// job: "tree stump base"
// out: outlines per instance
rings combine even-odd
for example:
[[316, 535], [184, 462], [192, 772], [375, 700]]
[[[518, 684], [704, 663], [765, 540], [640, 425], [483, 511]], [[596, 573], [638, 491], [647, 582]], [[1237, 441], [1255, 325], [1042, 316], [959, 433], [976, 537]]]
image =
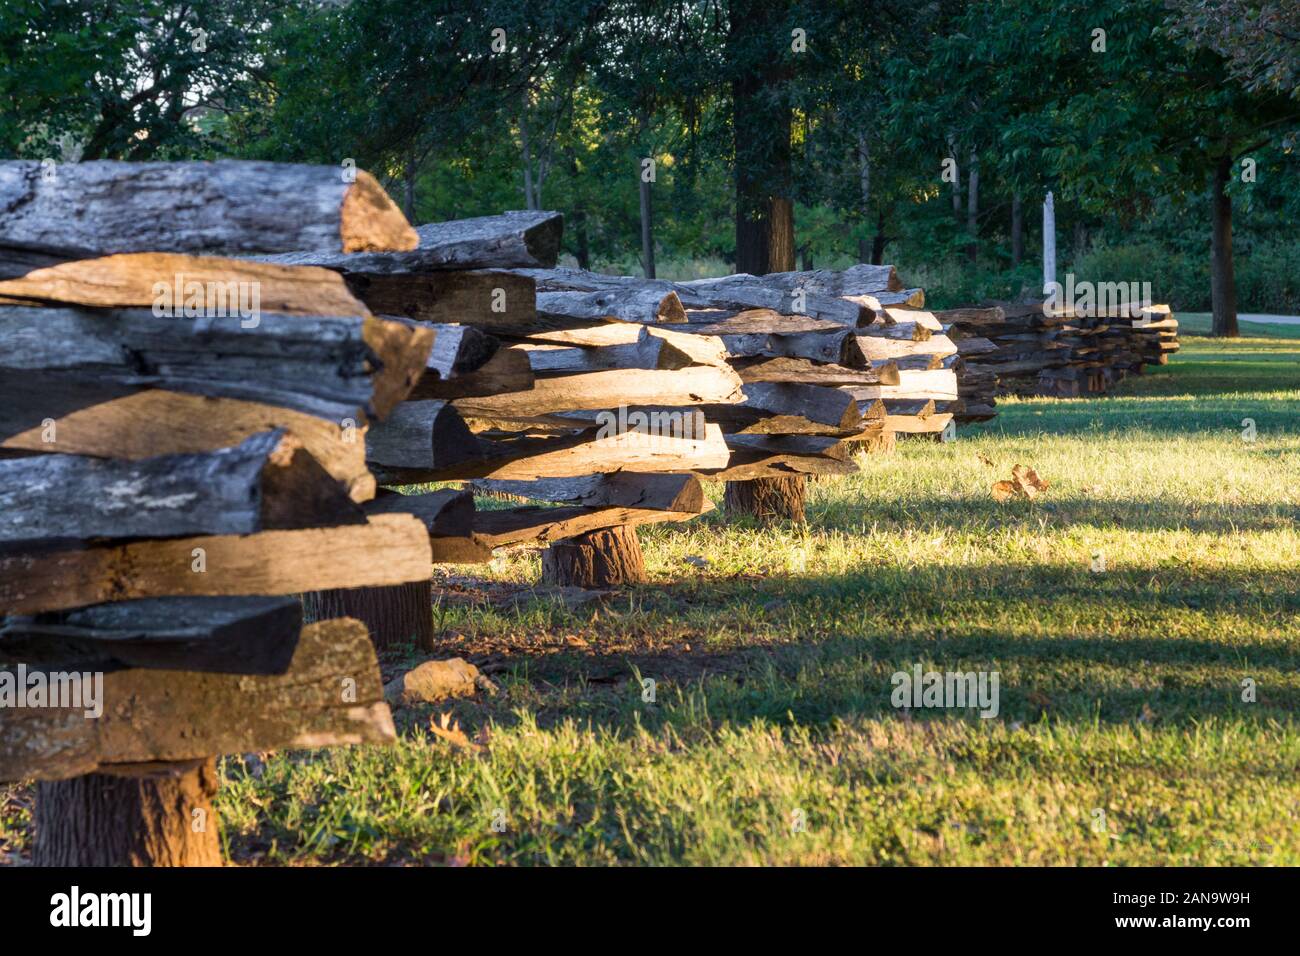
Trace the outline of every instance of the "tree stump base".
[[745, 481], [729, 481], [725, 483], [724, 508], [729, 514], [751, 516], [766, 524], [785, 519], [804, 523], [807, 491], [807, 480], [803, 475], [777, 478], [762, 478]]
[[127, 766], [110, 773], [95, 773], [63, 781], [38, 782], [36, 791], [34, 865], [64, 867], [145, 866], [222, 866], [216, 816], [210, 803], [218, 788], [215, 757], [206, 760]]
[[635, 527], [626, 525], [591, 532], [556, 542], [542, 553], [542, 584], [596, 588], [642, 583], [647, 580], [644, 560]]
[[302, 594], [305, 623], [342, 617], [350, 617], [362, 621], [368, 628], [371, 640], [377, 651], [384, 651], [403, 644], [410, 644], [421, 650], [431, 650], [433, 646], [432, 601], [431, 580], [389, 586], [323, 590]]

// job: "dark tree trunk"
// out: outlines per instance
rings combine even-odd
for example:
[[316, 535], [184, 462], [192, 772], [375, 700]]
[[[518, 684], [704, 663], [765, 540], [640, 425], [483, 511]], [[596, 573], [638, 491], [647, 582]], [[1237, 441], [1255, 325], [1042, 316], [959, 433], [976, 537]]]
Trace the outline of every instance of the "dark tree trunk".
[[969, 238], [967, 249], [968, 260], [972, 263], [976, 262], [978, 254], [978, 221], [979, 199], [979, 178], [975, 154], [971, 153], [968, 177], [967, 230]]
[[1012, 200], [1011, 219], [1011, 264], [1013, 268], [1019, 266], [1023, 255], [1023, 215], [1021, 198], [1019, 193], [1015, 193]]
[[872, 250], [872, 246], [867, 238], [864, 236], [858, 239], [858, 261], [861, 263], [867, 263], [871, 262]]
[[118, 774], [95, 773], [64, 781], [38, 782], [36, 792], [34, 866], [85, 867], [124, 866], [222, 866], [216, 816], [210, 803], [217, 790], [215, 759], [208, 760], [143, 766]]
[[887, 244], [890, 240], [885, 234], [885, 219], [883, 210], [878, 212], [876, 230], [872, 243], [870, 263], [876, 265], [883, 264], [884, 251]]
[[794, 269], [795, 249], [793, 217], [791, 155], [791, 111], [786, 90], [788, 71], [772, 65], [780, 61], [777, 48], [767, 49], [768, 56], [757, 55], [766, 43], [788, 42], [789, 33], [779, 30], [784, 5], [764, 0], [733, 0], [730, 6], [730, 23], [727, 50], [732, 76], [736, 193], [736, 271], [758, 275]]
[[1232, 243], [1232, 201], [1226, 190], [1232, 169], [1231, 157], [1224, 156], [1217, 162], [1213, 182], [1212, 280], [1212, 334], [1216, 336], [1239, 337]]
[[408, 156], [405, 171], [405, 185], [404, 214], [409, 222], [415, 223], [414, 209], [415, 203], [415, 182], [417, 171], [415, 158], [413, 150]]
[[386, 651], [398, 645], [408, 644], [424, 650], [432, 649], [433, 637], [431, 582], [427, 580], [388, 586], [325, 590], [302, 594], [304, 621], [311, 622], [349, 616], [361, 621], [368, 627], [371, 640], [377, 651]]
[[647, 579], [643, 556], [634, 526], [618, 526], [558, 541], [542, 552], [542, 583], [549, 585], [598, 588], [641, 583]]
[[810, 244], [805, 244], [802, 248], [800, 254], [800, 269], [804, 271], [814, 271], [814, 261]]
[[[586, 270], [590, 269], [590, 258], [587, 215], [584, 199], [578, 198], [575, 202], [571, 220], [576, 242], [575, 255], [580, 269]], [[580, 172], [576, 157], [572, 149], [568, 149], [567, 154], [570, 174], [577, 180]]]
[[732, 514], [753, 516], [765, 524], [785, 519], [800, 522], [805, 520], [804, 512], [808, 482], [803, 475], [776, 478], [763, 478], [746, 481], [730, 481], [725, 483], [724, 506], [726, 511]]

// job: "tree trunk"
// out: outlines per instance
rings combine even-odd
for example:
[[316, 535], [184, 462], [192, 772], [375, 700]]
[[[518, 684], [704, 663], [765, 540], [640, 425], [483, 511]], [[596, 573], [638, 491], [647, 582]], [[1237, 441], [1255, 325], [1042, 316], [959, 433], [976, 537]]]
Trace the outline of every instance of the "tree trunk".
[[144, 765], [117, 774], [95, 773], [68, 780], [38, 783], [36, 791], [34, 865], [69, 867], [141, 866], [222, 866], [217, 820], [210, 803], [219, 786], [214, 758], [198, 761]]
[[1011, 264], [1013, 268], [1019, 266], [1023, 255], [1023, 214], [1020, 194], [1018, 192], [1013, 195], [1011, 213]]
[[967, 247], [967, 259], [972, 263], [976, 262], [978, 251], [979, 178], [976, 157], [972, 151], [968, 176], [967, 231], [970, 240]]
[[368, 627], [371, 640], [377, 651], [387, 651], [398, 645], [411, 645], [428, 651], [433, 645], [431, 582], [427, 580], [388, 586], [334, 589], [302, 594], [304, 623], [349, 616], [361, 621]]
[[1211, 276], [1212, 288], [1212, 335], [1224, 337], [1239, 337], [1232, 243], [1232, 202], [1226, 188], [1232, 169], [1231, 157], [1224, 156], [1216, 164], [1213, 182], [1213, 216]]
[[645, 278], [652, 279], [656, 278], [655, 267], [651, 192], [650, 188], [651, 184], [645, 180], [644, 169], [640, 177], [640, 212], [643, 270]]
[[772, 65], [781, 61], [778, 49], [772, 48], [770, 60], [753, 55], [757, 44], [783, 42], [780, 27], [784, 5], [756, 0], [732, 0], [727, 50], [732, 76], [736, 196], [736, 271], [758, 275], [794, 269], [794, 247], [791, 154], [791, 110], [786, 89], [790, 71]]
[[417, 170], [413, 147], [407, 158], [405, 173], [405, 189], [404, 214], [409, 222], [415, 222], [414, 210], [415, 202], [415, 182]]
[[647, 580], [643, 556], [634, 526], [620, 526], [588, 533], [556, 542], [542, 553], [542, 583], [549, 585], [598, 588], [640, 583]]
[[876, 230], [872, 243], [870, 263], [874, 265], [882, 265], [885, 247], [890, 239], [885, 234], [885, 219], [883, 210], [878, 211]]
[[776, 478], [764, 478], [745, 481], [729, 481], [725, 483], [724, 508], [728, 513], [756, 517], [761, 523], [771, 523], [782, 519], [803, 522], [808, 480], [803, 475]]

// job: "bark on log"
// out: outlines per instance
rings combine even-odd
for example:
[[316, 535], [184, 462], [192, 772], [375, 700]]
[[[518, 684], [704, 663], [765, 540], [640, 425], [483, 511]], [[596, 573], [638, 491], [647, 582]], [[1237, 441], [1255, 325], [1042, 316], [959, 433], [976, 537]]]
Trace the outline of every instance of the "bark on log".
[[101, 715], [88, 720], [84, 699], [71, 707], [19, 707], [0, 710], [0, 781], [66, 779], [117, 765], [198, 759], [220, 754], [279, 749], [310, 748], [357, 743], [391, 743], [396, 735], [384, 697], [374, 650], [363, 625], [355, 620], [337, 619], [304, 626], [289, 669], [283, 675], [251, 675], [141, 669], [118, 670], [102, 674]]
[[473, 483], [475, 491], [508, 495], [528, 499], [570, 503], [590, 507], [625, 507], [680, 512], [702, 513], [709, 506], [700, 481], [691, 475], [619, 472], [612, 474], [583, 476], [571, 478], [544, 478], [534, 481], [518, 481], [484, 480]]
[[555, 543], [542, 553], [542, 582], [548, 585], [599, 588], [641, 583], [647, 580], [643, 556], [635, 528], [626, 526], [599, 530]]
[[19, 276], [32, 261], [22, 250], [39, 250], [46, 266], [64, 260], [165, 249], [184, 253], [238, 256], [306, 248], [349, 252], [414, 249], [419, 237], [371, 175], [358, 169], [354, 182], [346, 182], [339, 167], [241, 161], [136, 163], [105, 161], [58, 165], [50, 179], [37, 161], [0, 162], [0, 208], [6, 211], [0, 226], [0, 276]]
[[746, 481], [726, 481], [724, 496], [724, 509], [731, 514], [751, 516], [763, 523], [770, 523], [782, 520], [804, 522], [807, 487], [807, 481], [803, 476], [763, 478]]
[[679, 512], [621, 507], [546, 507], [526, 506], [521, 508], [491, 510], [476, 513], [474, 537], [486, 546], [494, 548], [527, 543], [545, 543], [574, 538], [604, 529], [670, 521], [683, 522], [698, 516], [699, 512]]
[[126, 772], [93, 773], [63, 781], [38, 782], [36, 789], [34, 865], [40, 867], [121, 867], [222, 866], [218, 821], [211, 803], [219, 786], [214, 758], [193, 761], [151, 764]]
[[0, 552], [28, 548], [50, 548], [93, 539], [160, 538], [199, 535], [241, 535], [263, 531], [365, 523], [363, 512], [292, 436], [280, 429], [254, 435], [235, 447], [198, 454], [161, 456], [133, 461], [66, 455], [42, 455], [0, 462]]
[[421, 469], [434, 472], [452, 468], [466, 462], [480, 461], [483, 457], [479, 441], [470, 431], [456, 409], [445, 401], [423, 400], [402, 402], [384, 421], [371, 425], [366, 437], [366, 456], [369, 463], [392, 468]]
[[743, 400], [740, 377], [728, 368], [709, 366], [693, 366], [684, 369], [662, 370], [610, 370], [538, 379], [530, 391], [456, 400], [455, 406], [464, 416], [479, 418], [509, 417], [522, 418], [566, 411], [615, 409], [621, 406], [646, 405], [650, 404], [689, 407], [704, 402], [731, 403]]
[[[0, 372], [5, 379], [32, 374], [118, 388], [153, 386], [194, 393], [264, 402], [339, 421], [356, 418], [359, 410], [380, 419], [405, 396], [423, 371], [432, 343], [432, 331], [416, 326], [370, 318], [262, 314], [254, 327], [238, 316], [211, 318], [155, 315], [149, 309], [97, 310], [0, 306]], [[54, 418], [73, 409], [58, 408]]]
[[0, 436], [9, 427], [20, 428], [0, 443], [2, 449], [135, 460], [163, 455], [192, 454], [239, 444], [254, 434], [285, 427], [332, 477], [343, 484], [353, 501], [365, 501], [374, 496], [375, 483], [364, 462], [366, 427], [364, 421], [341, 424], [293, 410], [230, 398], [217, 398], [156, 389], [136, 391], [52, 418], [48, 428], [29, 417], [9, 425], [4, 409], [15, 409], [24, 395], [40, 398], [47, 393], [41, 377], [14, 376], [12, 400], [6, 400], [11, 389], [0, 384]]
[[510, 268], [549, 268], [555, 265], [563, 227], [562, 215], [554, 212], [538, 211], [510, 211], [500, 215], [428, 224], [416, 228], [419, 245], [409, 251], [390, 254], [367, 254], [345, 255], [312, 251], [263, 257], [264, 261], [295, 265], [318, 265], [348, 274], [386, 275], [418, 274], [438, 270], [460, 270]]
[[501, 270], [441, 271], [424, 274], [370, 275], [360, 274], [346, 276], [348, 286], [375, 314], [396, 315], [436, 324], [461, 323], [492, 333], [510, 333], [550, 326], [549, 321], [538, 321], [533, 280]]
[[432, 597], [431, 581], [425, 580], [384, 587], [335, 589], [304, 593], [302, 599], [304, 621], [310, 622], [343, 617], [357, 619], [367, 626], [373, 647], [379, 652], [392, 650], [401, 645], [409, 645], [421, 650], [431, 650], [433, 646]]
[[407, 397], [410, 401], [427, 400], [448, 400], [498, 395], [503, 393], [527, 391], [533, 388], [535, 378], [526, 353], [519, 348], [501, 348], [478, 369], [446, 379], [428, 369], [419, 379]]
[[570, 291], [538, 292], [536, 305], [539, 315], [556, 320], [558, 324], [570, 319], [581, 319], [589, 323], [594, 320], [614, 320], [648, 324], [667, 323], [674, 324], [685, 323], [687, 318], [681, 301], [675, 291], [653, 282], [639, 287], [615, 288], [588, 292]]
[[208, 597], [200, 598], [164, 598], [117, 602], [28, 617], [0, 618], [0, 660], [39, 664], [79, 670], [129, 667], [241, 674], [279, 674], [289, 667], [301, 629], [302, 617], [300, 602], [290, 597]]

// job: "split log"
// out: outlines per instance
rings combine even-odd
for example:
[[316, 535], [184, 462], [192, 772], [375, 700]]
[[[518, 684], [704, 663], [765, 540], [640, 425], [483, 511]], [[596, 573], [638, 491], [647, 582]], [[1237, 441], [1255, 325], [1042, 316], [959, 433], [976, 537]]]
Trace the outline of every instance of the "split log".
[[430, 472], [446, 471], [466, 462], [482, 461], [483, 457], [479, 441], [471, 432], [455, 408], [445, 401], [407, 401], [397, 406], [387, 419], [371, 426], [366, 436], [366, 458], [369, 463], [390, 468], [418, 469]]
[[370, 174], [357, 169], [354, 182], [346, 181], [339, 167], [239, 161], [146, 163], [101, 161], [58, 165], [49, 179], [37, 161], [7, 161], [0, 164], [0, 268], [3, 278], [21, 275], [35, 259], [40, 267], [66, 260], [164, 249], [187, 253], [236, 256], [307, 248], [350, 252], [415, 249], [418, 238], [397, 207]]
[[436, 272], [421, 274], [352, 274], [345, 276], [349, 287], [375, 314], [397, 315], [420, 321], [438, 324], [460, 323], [494, 333], [511, 333], [551, 327], [552, 323], [537, 318], [534, 286], [530, 279], [505, 271], [475, 270]]
[[841, 298], [823, 296], [798, 290], [792, 292], [764, 284], [758, 276], [738, 275], [717, 279], [703, 279], [677, 284], [676, 289], [684, 308], [718, 308], [742, 311], [750, 309], [769, 309], [784, 315], [798, 315], [835, 322], [851, 328], [868, 325], [871, 320], [871, 312], [860, 304]]
[[428, 371], [418, 380], [408, 395], [408, 400], [446, 400], [480, 397], [531, 390], [536, 380], [526, 352], [517, 348], [501, 348], [478, 369], [446, 378]]
[[539, 316], [553, 319], [560, 323], [573, 319], [581, 319], [589, 323], [594, 320], [615, 320], [638, 323], [687, 323], [687, 317], [679, 297], [669, 284], [648, 282], [642, 286], [585, 292], [568, 291], [556, 292], [541, 292], [537, 294], [536, 306]]
[[820, 295], [835, 297], [854, 295], [872, 295], [883, 293], [904, 291], [905, 286], [898, 277], [894, 265], [857, 264], [842, 270], [825, 270], [782, 272], [770, 273], [760, 278], [763, 282], [777, 288], [790, 289], [801, 288]]
[[702, 512], [680, 512], [624, 507], [525, 507], [484, 511], [475, 514], [475, 539], [492, 548], [522, 544], [546, 544], [580, 536], [605, 529], [628, 527], [648, 523], [688, 521]]
[[341, 276], [329, 270], [311, 267], [290, 267], [234, 259], [153, 252], [117, 255], [73, 261], [30, 272], [20, 278], [0, 282], [0, 304], [42, 303], [107, 308], [159, 308], [174, 313], [217, 316], [259, 311], [299, 315], [369, 315], [367, 307], [350, 293]]
[[293, 437], [280, 429], [254, 435], [237, 446], [200, 454], [172, 455], [128, 461], [67, 455], [45, 455], [0, 461], [0, 550], [43, 549], [96, 539], [252, 534], [258, 531], [296, 529], [325, 525], [365, 524], [364, 513]]
[[757, 382], [744, 385], [745, 402], [735, 405], [707, 405], [699, 407], [707, 420], [718, 423], [726, 434], [802, 434], [841, 435], [858, 431], [862, 426], [863, 417], [858, 404], [849, 394], [839, 389], [817, 385], [789, 384], [778, 382]]
[[566, 374], [612, 370], [667, 370], [685, 368], [692, 364], [691, 357], [666, 342], [662, 337], [647, 334], [634, 344], [600, 347], [586, 347], [543, 344], [530, 344], [517, 346], [527, 357], [534, 373], [544, 375]]
[[428, 579], [383, 587], [365, 587], [333, 589], [306, 593], [302, 595], [304, 621], [325, 621], [336, 618], [352, 618], [364, 624], [376, 652], [384, 652], [407, 646], [426, 651], [433, 649], [432, 584]]
[[699, 480], [691, 475], [623, 472], [566, 478], [542, 478], [535, 481], [484, 480], [473, 483], [474, 491], [508, 495], [544, 501], [571, 503], [588, 507], [621, 507], [701, 514], [710, 507]]
[[[419, 274], [437, 270], [463, 270], [509, 268], [548, 268], [554, 265], [559, 249], [563, 223], [561, 214], [545, 211], [510, 211], [500, 215], [428, 224], [417, 227], [418, 245], [400, 253], [342, 255], [334, 253], [310, 251], [263, 257], [264, 261], [293, 265], [318, 265], [348, 274], [385, 275]], [[325, 249], [321, 244], [304, 244], [310, 249]]]
[[38, 782], [35, 794], [33, 865], [41, 867], [214, 867], [222, 865], [217, 817], [212, 804], [219, 782], [214, 758], [203, 758], [190, 761], [155, 763], [88, 774], [66, 780]]
[[497, 440], [480, 439], [485, 459], [434, 472], [420, 469], [394, 468], [373, 464], [372, 469], [378, 482], [385, 485], [402, 485], [445, 480], [467, 480], [483, 478], [530, 480], [541, 478], [568, 478], [586, 475], [624, 471], [653, 472], [694, 472], [726, 466], [729, 454], [721, 429], [710, 423], [698, 437], [675, 437], [631, 431], [599, 437], [593, 431], [543, 438], [525, 437]]
[[0, 709], [0, 781], [59, 780], [112, 769], [113, 765], [201, 759], [219, 754], [365, 743], [391, 743], [396, 733], [386, 704], [374, 651], [363, 623], [344, 618], [304, 626], [288, 671], [281, 675], [224, 674], [142, 669], [117, 670], [102, 674], [101, 715], [87, 720], [85, 700], [72, 707], [16, 707]]
[[286, 597], [209, 597], [201, 598], [162, 598], [117, 602], [28, 617], [0, 618], [0, 660], [60, 666], [65, 669], [107, 670], [125, 667], [215, 672], [234, 674], [278, 674], [287, 671], [301, 630], [302, 616], [299, 601]]
[[[121, 388], [153, 386], [198, 394], [265, 402], [339, 421], [356, 417], [359, 411], [381, 418], [408, 393], [422, 372], [432, 344], [432, 331], [401, 323], [353, 316], [313, 317], [267, 313], [252, 327], [237, 316], [224, 318], [155, 316], [150, 310], [102, 310], [0, 306], [0, 371], [5, 379], [40, 372], [48, 377]], [[74, 409], [56, 407], [48, 417], [58, 417]]]
[[724, 496], [724, 508], [729, 514], [751, 516], [763, 523], [770, 523], [780, 520], [805, 521], [805, 508], [807, 492], [807, 479], [800, 475], [784, 477], [759, 478], [751, 480], [726, 482]]
[[430, 542], [425, 527], [410, 515], [375, 515], [367, 524], [291, 531], [268, 531], [246, 536], [208, 536], [144, 541], [25, 556], [0, 556], [0, 609], [12, 614], [30, 614], [119, 600], [170, 596], [275, 595], [338, 587], [388, 585], [429, 578]]
[[953, 371], [946, 369], [927, 371], [904, 371], [899, 373], [900, 379], [899, 383], [891, 385], [874, 385], [859, 387], [852, 387], [848, 390], [859, 400], [882, 398], [915, 399], [956, 400], [958, 396], [956, 376]]
[[271, 405], [154, 389], [139, 390], [83, 407], [80, 403], [94, 399], [84, 393], [74, 396], [70, 413], [51, 417], [47, 426], [32, 415], [48, 409], [27, 409], [26, 415], [12, 420], [5, 410], [20, 411], [24, 395], [45, 402], [51, 396], [42, 376], [15, 376], [6, 384], [0, 384], [0, 435], [9, 434], [0, 444], [1, 449], [137, 460], [162, 455], [194, 453], [238, 444], [255, 434], [277, 428], [287, 429], [330, 476], [343, 484], [353, 501], [365, 501], [374, 496], [375, 483], [364, 462], [366, 423], [353, 421], [335, 422]]
[[436, 324], [428, 326], [434, 331], [434, 341], [423, 378], [432, 375], [440, 379], [449, 379], [471, 373], [480, 369], [496, 354], [500, 346], [499, 340], [469, 325]]
[[474, 538], [475, 503], [471, 492], [452, 489], [445, 489], [428, 493], [408, 495], [382, 490], [375, 500], [366, 504], [366, 514], [411, 514], [420, 520], [428, 531], [433, 563], [486, 563], [492, 559], [492, 548]]
[[[798, 474], [851, 474], [857, 470], [849, 459], [849, 440], [809, 435], [761, 435], [727, 435], [726, 441], [731, 454], [727, 467], [703, 473], [701, 477], [726, 481], [746, 481], [759, 478], [780, 477]], [[869, 436], [865, 430], [853, 436], [854, 442]], [[875, 423], [871, 428], [883, 431], [883, 423]]]
[[530, 391], [456, 400], [454, 405], [464, 416], [478, 418], [525, 418], [563, 411], [616, 409], [620, 406], [648, 405], [691, 406], [702, 403], [733, 403], [743, 400], [740, 377], [728, 368], [709, 366], [694, 366], [672, 370], [610, 370], [537, 379]]
[[838, 386], [898, 385], [900, 371], [894, 363], [887, 363], [877, 368], [853, 369], [831, 364], [821, 364], [800, 358], [761, 358], [741, 360], [734, 363], [742, 381], [746, 384], [767, 382], [772, 383]]
[[604, 588], [645, 582], [647, 578], [643, 555], [634, 527], [616, 527], [591, 532], [567, 540], [557, 541], [542, 553], [542, 582], [548, 585], [565, 587]]

